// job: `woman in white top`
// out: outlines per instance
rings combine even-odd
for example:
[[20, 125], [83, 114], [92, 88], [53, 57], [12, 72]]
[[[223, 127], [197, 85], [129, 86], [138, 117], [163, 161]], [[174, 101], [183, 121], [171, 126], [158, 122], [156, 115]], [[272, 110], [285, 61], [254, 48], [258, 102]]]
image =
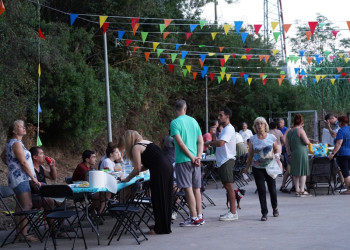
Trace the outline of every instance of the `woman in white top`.
[[242, 130], [239, 131], [239, 132], [242, 136], [245, 144], [247, 145], [247, 140], [250, 139], [251, 136], [253, 136], [253, 134], [251, 130], [247, 128], [249, 127], [248, 126], [246, 122], [243, 122], [242, 125]]
[[122, 157], [117, 145], [108, 145], [106, 151], [106, 158], [102, 161], [101, 165], [101, 169], [107, 169], [111, 171], [121, 171], [121, 167], [116, 166], [116, 162], [120, 162], [122, 159]]

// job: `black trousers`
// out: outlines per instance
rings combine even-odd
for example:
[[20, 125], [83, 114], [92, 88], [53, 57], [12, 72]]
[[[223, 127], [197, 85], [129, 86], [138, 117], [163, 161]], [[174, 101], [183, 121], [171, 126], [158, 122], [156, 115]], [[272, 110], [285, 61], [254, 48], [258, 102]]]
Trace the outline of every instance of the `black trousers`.
[[278, 204], [277, 203], [277, 196], [275, 179], [274, 179], [268, 175], [265, 169], [260, 169], [253, 167], [253, 173], [258, 193], [261, 209], [261, 213], [264, 215], [268, 214], [268, 211], [266, 199], [266, 192], [265, 181], [266, 181], [270, 195], [271, 204], [273, 209], [276, 209]]

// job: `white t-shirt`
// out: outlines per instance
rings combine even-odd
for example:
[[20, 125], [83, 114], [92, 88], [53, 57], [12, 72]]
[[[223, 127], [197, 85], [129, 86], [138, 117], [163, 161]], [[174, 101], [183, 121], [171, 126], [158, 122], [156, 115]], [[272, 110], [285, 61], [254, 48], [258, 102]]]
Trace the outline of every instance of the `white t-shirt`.
[[252, 131], [249, 129], [245, 130], [247, 131], [241, 130], [239, 132], [242, 136], [245, 144], [246, 142], [247, 144], [247, 140], [250, 139], [251, 136], [253, 136]]
[[103, 160], [101, 164], [101, 169], [107, 168], [111, 171], [114, 171], [115, 167], [116, 164], [108, 158], [107, 158]]
[[226, 142], [223, 146], [219, 147], [216, 147], [216, 159], [217, 167], [219, 167], [224, 164], [224, 163], [230, 159], [235, 159], [236, 151], [236, 138], [235, 131], [234, 127], [230, 124], [227, 124], [222, 130], [219, 136], [218, 140], [222, 140]]
[[235, 131], [236, 139], [236, 144], [244, 142], [243, 138], [240, 133], [236, 132]]

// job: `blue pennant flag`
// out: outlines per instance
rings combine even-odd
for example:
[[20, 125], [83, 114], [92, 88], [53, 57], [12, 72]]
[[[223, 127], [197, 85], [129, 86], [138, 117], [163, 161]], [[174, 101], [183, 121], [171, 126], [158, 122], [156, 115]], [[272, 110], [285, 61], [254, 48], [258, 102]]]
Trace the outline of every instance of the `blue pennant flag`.
[[297, 74], [299, 72], [300, 68], [294, 68], [295, 74]]
[[300, 75], [304, 75], [302, 76], [306, 75], [306, 73], [304, 69], [302, 69], [300, 73]]
[[195, 30], [198, 25], [199, 24], [191, 24], [190, 27], [190, 32], [193, 32]]
[[234, 21], [236, 32], [238, 35], [240, 30], [241, 29], [243, 22], [244, 21]]
[[203, 79], [205, 78], [206, 72], [205, 70], [201, 70], [201, 74]]
[[165, 58], [159, 58], [160, 61], [164, 66], [165, 62]]
[[340, 75], [335, 75], [335, 79], [337, 80], [338, 79]]
[[242, 42], [245, 43], [245, 41], [248, 35], [248, 33], [244, 32], [245, 33], [241, 33]]
[[202, 63], [206, 58], [207, 54], [201, 54], [200, 56], [201, 58]]
[[319, 56], [315, 58], [317, 59], [316, 60], [319, 65], [323, 59], [324, 58]]
[[244, 74], [244, 79], [246, 83], [249, 75], [250, 74]]
[[306, 51], [305, 50], [301, 50], [299, 51], [301, 58], [303, 56]]
[[70, 14], [70, 25], [72, 26], [78, 16], [78, 14]]
[[320, 56], [319, 54], [316, 54], [314, 55], [316, 58]]
[[38, 113], [41, 113], [42, 111], [40, 104], [39, 102], [38, 104]]
[[235, 85], [237, 78], [235, 77], [230, 78], [232, 79], [233, 86], [234, 85]]
[[119, 43], [121, 41], [125, 33], [125, 31], [118, 31], [118, 37]]
[[316, 85], [317, 81], [315, 78], [314, 79], [313, 77], [313, 81]]
[[176, 44], [175, 46], [175, 50], [178, 50], [182, 44]]
[[182, 55], [182, 59], [185, 59], [186, 55], [187, 57], [188, 51], [182, 51], [181, 53]]

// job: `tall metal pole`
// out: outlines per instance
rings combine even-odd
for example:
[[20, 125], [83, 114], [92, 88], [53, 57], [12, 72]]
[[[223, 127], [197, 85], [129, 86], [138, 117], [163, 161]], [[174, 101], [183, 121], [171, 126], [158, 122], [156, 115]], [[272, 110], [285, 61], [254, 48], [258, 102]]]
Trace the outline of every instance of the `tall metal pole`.
[[214, 0], [214, 14], [215, 24], [217, 24], [217, 0]]
[[206, 120], [206, 133], [208, 133], [208, 121], [209, 123], [208, 118], [208, 75], [206, 75], [206, 88], [205, 86], [206, 96], [205, 94], [206, 98], [206, 118], [205, 116]]
[[108, 138], [108, 142], [112, 142], [112, 137], [111, 118], [110, 100], [109, 83], [109, 79], [108, 60], [107, 45], [107, 41], [106, 32], [103, 32], [104, 46], [104, 51], [105, 67], [105, 71], [106, 89], [106, 102], [107, 116], [107, 120]]

